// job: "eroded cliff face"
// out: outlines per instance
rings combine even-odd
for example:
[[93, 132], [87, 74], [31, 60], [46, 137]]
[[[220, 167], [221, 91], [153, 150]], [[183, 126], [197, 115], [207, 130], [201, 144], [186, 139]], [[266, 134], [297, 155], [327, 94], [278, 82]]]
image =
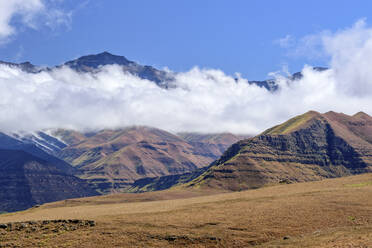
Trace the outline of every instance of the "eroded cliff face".
[[[284, 123], [266, 131], [262, 134], [253, 138], [238, 142], [228, 149], [222, 157], [202, 175], [188, 183], [188, 186], [221, 188], [229, 190], [241, 190], [279, 183], [287, 183], [318, 180], [325, 178], [339, 177], [361, 173], [370, 172], [372, 167], [371, 157], [372, 151], [372, 145], [369, 139], [369, 131], [372, 126], [371, 117], [363, 115], [364, 119], [334, 113], [320, 114], [313, 111], [294, 118]], [[356, 128], [356, 122], [363, 127], [363, 132]]]

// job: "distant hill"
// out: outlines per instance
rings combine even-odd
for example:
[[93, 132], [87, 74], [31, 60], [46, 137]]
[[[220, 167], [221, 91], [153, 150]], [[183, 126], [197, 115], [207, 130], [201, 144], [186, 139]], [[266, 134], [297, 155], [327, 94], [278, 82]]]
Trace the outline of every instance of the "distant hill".
[[240, 141], [234, 144], [213, 164], [206, 170], [200, 170], [191, 175], [178, 176], [178, 178], [162, 177], [154, 179], [140, 180], [134, 183], [133, 191], [142, 191], [146, 189], [165, 189], [174, 185], [183, 184], [183, 187], [198, 187], [215, 188], [235, 191], [262, 187], [266, 185], [310, 181], [351, 175], [363, 173], [372, 172], [372, 117], [362, 112], [350, 116], [340, 113], [330, 112], [323, 114], [311, 111], [302, 115], [293, 118], [284, 123], [269, 129], [258, 136]]
[[98, 195], [86, 182], [74, 176], [68, 174], [56, 166], [40, 158], [23, 151], [17, 150], [8, 150], [0, 149], [0, 211], [11, 212], [26, 209], [38, 204], [72, 198], [84, 197]]
[[[194, 137], [194, 141], [189, 141], [178, 136], [159, 129], [147, 127], [132, 127], [128, 128], [115, 130], [104, 130], [94, 133], [83, 134], [73, 131], [59, 130], [54, 134], [59, 136], [61, 140], [70, 140], [71, 144], [60, 150], [57, 156], [75, 166], [80, 172], [79, 176], [90, 181], [100, 192], [104, 193], [122, 191], [136, 180], [143, 178], [186, 173], [207, 166], [221, 155], [226, 148], [241, 138], [230, 134], [203, 135], [195, 134], [183, 134]], [[203, 137], [198, 140], [198, 136]]]

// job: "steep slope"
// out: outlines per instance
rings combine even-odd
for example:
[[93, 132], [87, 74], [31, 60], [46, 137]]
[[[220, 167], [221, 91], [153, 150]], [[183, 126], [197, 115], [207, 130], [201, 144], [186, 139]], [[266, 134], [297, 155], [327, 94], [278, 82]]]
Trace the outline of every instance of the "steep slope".
[[317, 180], [324, 178], [338, 177], [368, 172], [372, 172], [372, 118], [365, 114], [359, 114], [352, 116], [331, 112], [324, 114], [311, 111], [303, 115], [298, 116], [280, 125], [274, 127], [253, 138], [241, 141], [230, 147], [217, 163], [200, 176], [189, 182], [187, 186], [221, 188], [231, 190], [240, 190], [261, 187], [268, 184], [297, 182]]
[[[208, 157], [211, 157], [214, 161], [218, 158], [234, 143], [248, 137], [241, 135], [237, 136], [230, 133], [204, 134], [194, 133], [181, 133], [177, 134], [185, 140], [190, 144], [200, 153]], [[144, 192], [162, 190], [167, 189], [173, 186], [183, 184], [195, 179], [207, 170], [211, 165], [197, 169], [193, 171], [181, 174], [172, 175], [156, 177], [152, 177], [142, 178], [135, 181], [130, 187], [127, 191], [132, 192]]]
[[71, 198], [83, 197], [97, 195], [97, 193], [82, 180], [76, 177], [67, 174], [56, 166], [45, 161], [26, 152], [17, 150], [8, 150], [0, 149], [0, 211], [6, 211], [6, 212], [22, 210], [33, 206], [39, 204]]
[[[0, 149], [13, 150], [17, 150], [24, 151], [34, 156], [42, 159], [49, 163], [50, 163], [56, 166], [61, 170], [68, 174], [72, 174], [76, 173], [76, 169], [66, 162], [52, 155], [53, 153], [48, 149], [46, 149], [46, 145], [41, 145], [40, 139], [25, 139], [18, 136], [11, 136], [0, 132]], [[44, 150], [39, 147], [45, 148]]]
[[10, 136], [24, 143], [28, 144], [32, 144], [36, 146], [46, 152], [50, 154], [54, 154], [67, 146], [67, 144], [58, 139], [52, 135], [45, 131], [39, 131], [35, 132], [21, 132], [9, 134], [12, 135]]
[[99, 191], [104, 193], [121, 191], [126, 188], [136, 180], [143, 178], [173, 175], [191, 172], [199, 168], [207, 166], [221, 155], [224, 149], [239, 139], [239, 137], [228, 134], [216, 135], [202, 135], [192, 134], [194, 140], [189, 142], [175, 135], [162, 130], [148, 127], [133, 127], [129, 128], [114, 130], [104, 130], [94, 133], [77, 135], [76, 132], [58, 131], [65, 136], [60, 139], [76, 137], [75, 143], [61, 150], [58, 154], [58, 156], [76, 167], [80, 172], [79, 177], [87, 179], [95, 185]]

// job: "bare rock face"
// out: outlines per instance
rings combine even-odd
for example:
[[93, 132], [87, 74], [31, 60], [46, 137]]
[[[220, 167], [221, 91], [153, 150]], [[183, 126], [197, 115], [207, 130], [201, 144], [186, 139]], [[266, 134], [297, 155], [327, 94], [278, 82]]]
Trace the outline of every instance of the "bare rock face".
[[188, 186], [199, 186], [219, 188], [230, 190], [239, 190], [262, 187], [269, 184], [299, 182], [318, 180], [325, 178], [339, 177], [372, 171], [372, 117], [360, 114], [352, 116], [330, 112], [322, 114], [312, 111], [294, 118], [282, 124], [272, 128], [253, 138], [240, 141], [227, 150], [220, 160], [199, 177], [189, 182]]
[[27, 209], [38, 204], [72, 198], [92, 196], [97, 194], [86, 182], [62, 170], [56, 166], [42, 159], [23, 151], [11, 150], [0, 150], [0, 212], [9, 212]]

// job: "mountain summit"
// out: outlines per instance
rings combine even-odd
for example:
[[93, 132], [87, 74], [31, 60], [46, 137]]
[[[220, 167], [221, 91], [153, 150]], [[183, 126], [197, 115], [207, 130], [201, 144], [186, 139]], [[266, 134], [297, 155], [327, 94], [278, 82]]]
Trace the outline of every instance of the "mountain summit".
[[74, 60], [66, 62], [64, 65], [69, 67], [79, 72], [94, 72], [99, 71], [100, 67], [108, 65], [117, 65], [121, 67], [124, 72], [132, 74], [137, 76], [143, 79], [146, 79], [154, 82], [160, 86], [168, 89], [168, 82], [173, 78], [171, 74], [164, 71], [159, 70], [151, 66], [146, 66], [140, 65], [135, 62], [129, 60], [123, 56], [114, 55], [106, 51], [98, 54], [83, 56]]
[[91, 71], [89, 70], [93, 68], [95, 69], [99, 67], [99, 66], [112, 65], [116, 64], [117, 65], [123, 65], [127, 66], [130, 65], [134, 65], [137, 63], [130, 61], [123, 56], [117, 56], [105, 51], [105, 52], [93, 55], [91, 55], [83, 56], [77, 59], [70, 61], [66, 62], [64, 65], [68, 66], [79, 71]]

